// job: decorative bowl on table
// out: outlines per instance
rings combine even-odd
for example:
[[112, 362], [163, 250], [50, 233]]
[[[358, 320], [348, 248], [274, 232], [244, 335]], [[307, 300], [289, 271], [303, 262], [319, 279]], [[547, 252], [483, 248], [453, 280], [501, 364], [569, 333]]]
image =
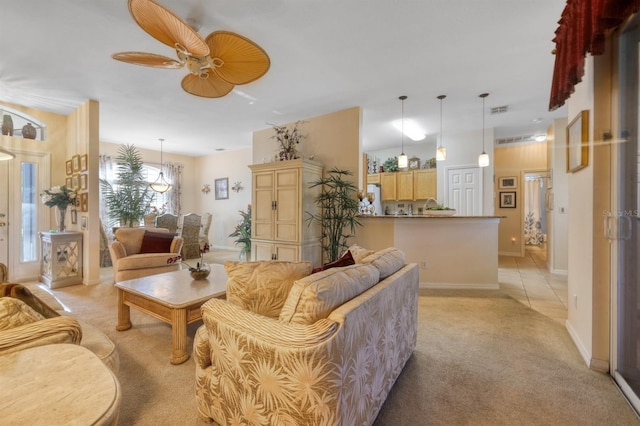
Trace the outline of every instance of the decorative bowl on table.
[[191, 277], [195, 280], [203, 280], [207, 278], [210, 273], [210, 268], [208, 264], [202, 263], [204, 264], [199, 264], [198, 268], [189, 268], [190, 273]]

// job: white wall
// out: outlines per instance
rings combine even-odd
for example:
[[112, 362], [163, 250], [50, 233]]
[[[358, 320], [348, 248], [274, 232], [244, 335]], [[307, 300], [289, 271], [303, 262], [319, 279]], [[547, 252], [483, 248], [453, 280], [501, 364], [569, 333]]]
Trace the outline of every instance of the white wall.
[[591, 267], [593, 256], [593, 185], [594, 181], [593, 152], [593, 119], [592, 115], [594, 103], [593, 57], [587, 57], [585, 63], [585, 73], [581, 83], [575, 86], [575, 90], [568, 102], [568, 120], [570, 121], [583, 110], [590, 110], [589, 127], [590, 144], [589, 157], [589, 165], [575, 173], [567, 174], [568, 194], [567, 213], [568, 253], [568, 314], [567, 327], [579, 350], [589, 366], [593, 351], [593, 341], [592, 337], [593, 327], [592, 317], [593, 309], [593, 271]]
[[[197, 158], [196, 164], [194, 192], [199, 212], [209, 212], [213, 215], [209, 236], [210, 246], [220, 248], [240, 248], [235, 245], [235, 237], [229, 238], [228, 235], [232, 233], [237, 223], [241, 218], [239, 212], [241, 210], [246, 211], [247, 207], [251, 202], [251, 171], [248, 166], [252, 164], [252, 147], [244, 149], [219, 153]], [[228, 178], [229, 184], [229, 199], [215, 200], [214, 187], [215, 179]], [[241, 182], [243, 189], [238, 192], [231, 190], [235, 182]], [[202, 193], [200, 189], [205, 184], [210, 184], [211, 192], [207, 194]]]

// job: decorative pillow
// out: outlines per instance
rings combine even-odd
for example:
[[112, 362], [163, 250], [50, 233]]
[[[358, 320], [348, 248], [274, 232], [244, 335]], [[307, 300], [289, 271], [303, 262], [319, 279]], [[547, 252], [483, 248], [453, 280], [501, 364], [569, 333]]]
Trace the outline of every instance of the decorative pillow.
[[171, 245], [175, 234], [171, 233], [161, 232], [154, 232], [146, 230], [143, 237], [140, 249], [140, 253], [170, 253]]
[[310, 275], [312, 268], [312, 263], [307, 261], [299, 262], [271, 261], [246, 262], [228, 261], [223, 265], [228, 276], [226, 297], [229, 302], [258, 314], [277, 319], [294, 281]]
[[[0, 297], [12, 297], [20, 300], [28, 305], [37, 312], [46, 318], [49, 318], [59, 316], [59, 313], [57, 312], [37, 297], [28, 289], [21, 284], [7, 283], [2, 283], [0, 286]], [[44, 296], [49, 295], [46, 292]], [[54, 297], [53, 301], [56, 301]]]
[[394, 247], [390, 247], [376, 252], [362, 259], [362, 263], [368, 264], [369, 263], [375, 266], [380, 271], [380, 281], [391, 275], [400, 269], [405, 265], [405, 257], [402, 251]]
[[347, 266], [355, 264], [355, 262], [352, 256], [350, 251], [347, 251], [342, 257], [332, 262], [323, 265], [312, 270], [312, 274], [328, 269], [335, 267], [340, 267]]
[[312, 324], [320, 319], [325, 318], [337, 307], [343, 304], [375, 285], [379, 280], [379, 270], [372, 265], [355, 264], [341, 268], [335, 268], [323, 271], [298, 280], [294, 284], [280, 313], [279, 320], [287, 323]]
[[362, 263], [362, 259], [376, 252], [373, 250], [369, 250], [361, 247], [356, 244], [351, 245], [348, 250], [352, 255], [354, 259], [355, 263]]
[[2, 297], [0, 300], [0, 330], [5, 330], [22, 325], [31, 323], [45, 319], [45, 317], [41, 315], [21, 300], [11, 297]]

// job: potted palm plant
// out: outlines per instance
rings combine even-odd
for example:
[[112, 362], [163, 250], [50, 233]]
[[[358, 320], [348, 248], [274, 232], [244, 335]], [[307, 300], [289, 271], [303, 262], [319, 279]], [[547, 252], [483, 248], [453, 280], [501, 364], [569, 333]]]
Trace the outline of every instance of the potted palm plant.
[[105, 201], [111, 226], [124, 226], [133, 227], [139, 223], [148, 209], [154, 195], [143, 173], [144, 165], [142, 158], [137, 149], [134, 145], [127, 144], [120, 146], [116, 160], [116, 181], [112, 184], [105, 179], [100, 179], [102, 196]]
[[250, 259], [251, 247], [251, 205], [248, 206], [246, 211], [239, 210], [241, 218], [238, 222], [233, 233], [230, 234], [229, 237], [237, 237], [235, 244], [241, 246], [240, 259], [245, 260]]
[[320, 213], [314, 214], [307, 212], [309, 222], [317, 221], [321, 226], [322, 248], [326, 262], [332, 262], [340, 257], [341, 253], [348, 248], [348, 239], [355, 234], [356, 227], [362, 225], [358, 219], [359, 207], [357, 196], [357, 186], [349, 180], [345, 180], [344, 177], [353, 175], [350, 171], [333, 168], [323, 177], [312, 183], [311, 188], [321, 186], [321, 192], [314, 201], [320, 209]]

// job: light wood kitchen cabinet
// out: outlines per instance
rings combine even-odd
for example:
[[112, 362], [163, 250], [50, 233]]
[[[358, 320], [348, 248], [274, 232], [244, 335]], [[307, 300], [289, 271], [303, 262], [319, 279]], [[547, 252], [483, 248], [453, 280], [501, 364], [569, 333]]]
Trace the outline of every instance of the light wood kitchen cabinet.
[[414, 171], [401, 171], [396, 173], [396, 193], [398, 201], [414, 201]]
[[422, 169], [414, 171], [414, 200], [425, 200], [431, 197], [437, 198], [437, 178], [436, 169]]
[[396, 172], [386, 172], [380, 174], [381, 202], [388, 201], [393, 201], [397, 200], [396, 183]]
[[380, 174], [378, 173], [374, 173], [376, 174], [368, 174], [366, 184], [380, 184]]
[[314, 201], [320, 192], [320, 187], [310, 188], [313, 183], [322, 177], [322, 164], [308, 160], [298, 159], [249, 166], [252, 171], [252, 260], [311, 261], [314, 267], [320, 265], [322, 256], [320, 241], [321, 230], [319, 224], [315, 222], [310, 225], [306, 222], [307, 212], [317, 214], [319, 210]]

